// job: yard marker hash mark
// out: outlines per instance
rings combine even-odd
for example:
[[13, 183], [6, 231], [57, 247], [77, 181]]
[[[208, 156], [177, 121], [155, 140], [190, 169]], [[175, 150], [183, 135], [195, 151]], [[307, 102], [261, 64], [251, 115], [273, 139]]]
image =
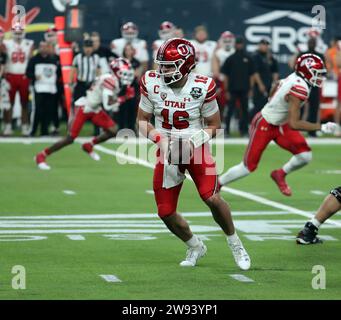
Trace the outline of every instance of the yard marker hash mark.
[[121, 282], [123, 281], [121, 280], [116, 276], [114, 275], [101, 275], [99, 276], [105, 280], [105, 281], [114, 283]]
[[255, 282], [254, 280], [244, 275], [240, 274], [230, 274], [230, 277], [238, 281], [243, 282]]

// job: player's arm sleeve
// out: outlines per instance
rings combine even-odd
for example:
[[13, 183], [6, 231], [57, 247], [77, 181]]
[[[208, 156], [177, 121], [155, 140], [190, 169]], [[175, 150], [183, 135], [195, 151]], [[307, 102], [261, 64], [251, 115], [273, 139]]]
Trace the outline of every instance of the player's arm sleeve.
[[211, 79], [205, 99], [201, 111], [202, 116], [205, 118], [209, 117], [216, 113], [219, 109], [216, 98], [216, 84], [214, 80], [212, 79]]
[[211, 81], [208, 87], [204, 102], [205, 103], [207, 103], [213, 101], [215, 98], [216, 100], [216, 84], [214, 80], [212, 78]]
[[140, 108], [144, 111], [152, 114], [154, 109], [153, 103], [144, 95], [141, 95], [139, 104], [139, 108]]
[[306, 87], [303, 86], [296, 83], [290, 88], [289, 94], [298, 98], [303, 101], [307, 100], [309, 93]]
[[114, 99], [114, 95], [113, 91], [106, 88], [104, 88], [102, 94], [102, 103], [103, 107], [106, 111], [110, 111], [116, 109], [114, 108], [118, 107], [117, 99]]
[[206, 118], [210, 117], [219, 111], [219, 107], [216, 99], [215, 99], [211, 101], [203, 104], [202, 108], [201, 113], [204, 118]]

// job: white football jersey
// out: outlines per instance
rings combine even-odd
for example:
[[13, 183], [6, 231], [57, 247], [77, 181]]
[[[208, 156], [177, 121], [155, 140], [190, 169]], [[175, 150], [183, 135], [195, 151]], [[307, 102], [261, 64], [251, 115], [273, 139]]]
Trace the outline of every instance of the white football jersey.
[[[145, 40], [139, 39], [135, 39], [131, 41], [131, 43], [135, 50], [135, 55], [134, 57], [141, 62], [148, 62], [149, 60], [149, 55], [147, 49], [147, 44]], [[123, 38], [118, 38], [120, 39], [116, 39], [111, 42], [111, 46], [112, 52], [121, 57], [123, 56], [124, 47], [128, 42], [127, 40]]]
[[97, 78], [90, 88], [86, 93], [86, 97], [83, 97], [77, 100], [75, 103], [76, 106], [84, 106], [84, 113], [93, 112], [97, 113], [101, 110], [102, 104], [105, 108], [106, 102], [108, 97], [112, 97], [114, 101], [117, 100], [117, 96], [119, 92], [120, 88], [118, 79], [112, 74], [108, 73], [100, 76]]
[[152, 45], [153, 55], [153, 59], [157, 58], [156, 57], [157, 52], [158, 50], [165, 41], [166, 40], [159, 39], [157, 40], [155, 40]]
[[20, 75], [25, 74], [27, 66], [34, 43], [33, 40], [23, 39], [20, 43], [16, 42], [12, 39], [3, 41], [6, 47], [8, 57], [5, 69], [5, 72], [12, 74], [18, 74]]
[[203, 118], [211, 116], [220, 110], [216, 102], [216, 85], [214, 79], [191, 72], [185, 85], [181, 88], [172, 88], [164, 84], [163, 80], [152, 71], [147, 71], [142, 77], [140, 83], [140, 90], [142, 95], [148, 99], [144, 99], [149, 103], [140, 103], [140, 108], [146, 112], [151, 113], [155, 115], [155, 128], [165, 135], [178, 137], [187, 138], [194, 133], [203, 128]]
[[196, 60], [196, 65], [195, 72], [208, 76], [212, 76], [212, 60], [214, 52], [217, 46], [217, 42], [208, 40], [202, 43], [199, 43], [199, 42], [195, 40], [191, 40], [191, 42], [195, 48]]
[[267, 122], [274, 125], [282, 125], [288, 121], [288, 109], [289, 111], [288, 95], [292, 95], [302, 100], [302, 106], [304, 101], [309, 97], [310, 89], [309, 85], [300, 77], [295, 73], [291, 73], [287, 78], [280, 80], [275, 92], [261, 111], [262, 115]]
[[216, 50], [215, 53], [219, 61], [220, 66], [222, 66], [224, 64], [228, 57], [232, 55], [235, 51], [235, 50], [233, 47], [231, 50], [227, 51], [223, 48], [220, 48]]

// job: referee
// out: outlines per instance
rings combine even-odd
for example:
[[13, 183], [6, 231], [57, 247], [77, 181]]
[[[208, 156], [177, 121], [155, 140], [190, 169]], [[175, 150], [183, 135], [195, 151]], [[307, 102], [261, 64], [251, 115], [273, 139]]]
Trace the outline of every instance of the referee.
[[100, 57], [96, 54], [94, 52], [93, 44], [92, 40], [88, 39], [83, 41], [83, 52], [79, 53], [74, 57], [73, 62], [73, 67], [71, 71], [70, 78], [70, 83], [72, 84], [74, 80], [75, 72], [77, 75], [77, 80], [73, 92], [73, 102], [86, 95], [86, 91], [90, 88], [95, 79], [100, 73]]

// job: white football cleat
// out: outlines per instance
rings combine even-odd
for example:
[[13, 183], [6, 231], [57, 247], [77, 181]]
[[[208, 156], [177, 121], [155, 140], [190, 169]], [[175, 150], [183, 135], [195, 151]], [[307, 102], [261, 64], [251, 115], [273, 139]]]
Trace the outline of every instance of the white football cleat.
[[98, 161], [101, 159], [99, 155], [100, 154], [98, 154], [95, 152], [90, 152], [89, 155], [93, 160]]
[[232, 252], [235, 261], [241, 270], [249, 270], [251, 266], [251, 260], [243, 245], [240, 240], [239, 238], [238, 240], [233, 242], [228, 241], [228, 244]]
[[47, 163], [43, 162], [38, 164], [38, 168], [41, 170], [50, 170], [51, 168]]
[[185, 267], [194, 267], [199, 259], [205, 255], [207, 251], [207, 247], [205, 245], [201, 240], [200, 243], [197, 247], [192, 248], [188, 248], [187, 252], [186, 253], [186, 258], [180, 264], [180, 266]]
[[4, 126], [3, 135], [5, 136], [9, 136], [13, 135], [12, 125], [10, 124], [5, 124]]
[[27, 124], [23, 124], [22, 127], [22, 136], [28, 137], [30, 134], [30, 126]]

